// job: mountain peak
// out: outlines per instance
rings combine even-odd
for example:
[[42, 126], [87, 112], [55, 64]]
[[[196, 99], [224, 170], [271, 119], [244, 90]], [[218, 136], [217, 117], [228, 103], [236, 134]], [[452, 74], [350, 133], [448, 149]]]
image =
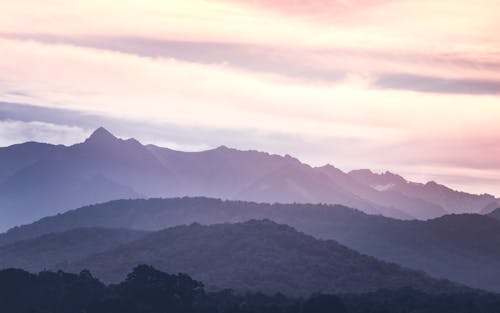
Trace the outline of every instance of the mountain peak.
[[355, 170], [351, 170], [348, 174], [354, 175], [358, 175], [369, 176], [375, 175], [376, 174], [369, 169], [357, 169]]
[[349, 172], [349, 175], [355, 179], [371, 186], [380, 185], [384, 185], [395, 184], [393, 185], [401, 184], [405, 184], [408, 182], [401, 176], [388, 171], [381, 173], [376, 173], [368, 169], [361, 169], [359, 170], [354, 170]]
[[106, 129], [104, 127], [100, 127], [95, 130], [85, 142], [94, 142], [99, 143], [113, 141], [117, 139], [117, 137], [116, 137]]
[[220, 151], [226, 151], [231, 150], [231, 149], [224, 145], [221, 145], [219, 146], [213, 150]]

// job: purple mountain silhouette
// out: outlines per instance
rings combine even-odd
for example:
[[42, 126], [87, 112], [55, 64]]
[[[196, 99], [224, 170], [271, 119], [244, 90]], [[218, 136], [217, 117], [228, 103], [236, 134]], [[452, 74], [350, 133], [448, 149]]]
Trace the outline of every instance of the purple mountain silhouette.
[[401, 195], [424, 201], [439, 206], [449, 213], [488, 213], [498, 207], [500, 202], [494, 196], [486, 194], [476, 195], [453, 190], [445, 186], [432, 181], [424, 184], [407, 181], [399, 175], [388, 172], [377, 174], [367, 169], [352, 171], [348, 174], [359, 182], [378, 190], [382, 190], [400, 194]]
[[68, 147], [29, 142], [0, 149], [0, 196], [2, 200], [0, 230], [83, 205], [123, 198], [191, 196], [206, 196], [227, 199], [273, 202], [326, 203], [350, 206], [371, 214], [377, 214], [402, 219], [426, 219], [441, 216], [449, 212], [478, 212], [488, 206], [494, 207], [495, 198], [488, 195], [480, 196], [457, 192], [435, 183], [417, 184], [407, 182], [400, 176], [389, 174], [377, 175], [365, 170], [345, 173], [332, 166], [314, 168], [292, 157], [275, 155], [254, 151], [240, 151], [223, 146], [215, 149], [199, 152], [182, 152], [151, 145], [143, 145], [135, 139], [121, 140], [103, 128], [98, 128], [85, 142]]

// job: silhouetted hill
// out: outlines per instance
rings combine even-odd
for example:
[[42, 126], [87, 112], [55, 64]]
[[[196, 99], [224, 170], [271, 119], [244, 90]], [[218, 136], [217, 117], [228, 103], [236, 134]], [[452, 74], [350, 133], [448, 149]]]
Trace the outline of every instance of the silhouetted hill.
[[88, 228], [80, 228], [58, 233], [47, 234], [33, 239], [18, 242], [8, 245], [0, 247], [0, 268], [21, 268], [32, 272], [36, 272], [44, 270], [56, 270], [62, 268], [66, 263], [75, 261], [92, 254], [104, 251], [122, 244], [139, 239], [147, 234], [143, 231], [120, 229]]
[[68, 269], [75, 271], [88, 269], [101, 279], [108, 282], [116, 282], [122, 280], [129, 271], [139, 264], [150, 264], [159, 269], [186, 273], [210, 287], [234, 289], [243, 292], [261, 292], [272, 294], [278, 292], [290, 295], [306, 295], [316, 293], [357, 293], [377, 290], [382, 288], [393, 289], [404, 287], [410, 287], [429, 292], [455, 291], [461, 289], [450, 283], [437, 281], [423, 274], [403, 269], [396, 265], [382, 262], [370, 257], [362, 255], [335, 242], [319, 240], [301, 233], [286, 225], [280, 225], [267, 220], [259, 221], [253, 220], [244, 223], [203, 226], [199, 224], [192, 224], [188, 226], [179, 226], [154, 233], [138, 240], [95, 255], [69, 265]]
[[479, 288], [496, 291], [500, 291], [500, 271], [497, 265], [500, 261], [498, 250], [500, 243], [500, 222], [489, 217], [474, 214], [464, 215], [452, 215], [429, 221], [402, 221], [379, 216], [367, 215], [359, 211], [341, 206], [301, 204], [277, 204], [273, 205], [234, 201], [224, 201], [206, 198], [176, 198], [172, 199], [122, 200], [85, 207], [52, 217], [45, 218], [35, 223], [13, 229], [6, 233], [0, 235], [0, 245], [35, 237], [45, 233], [58, 232], [81, 227], [121, 227], [134, 229], [157, 230], [169, 227], [196, 222], [207, 224], [230, 222], [240, 222], [252, 219], [268, 219], [291, 226], [301, 231], [319, 238], [336, 240], [342, 244], [366, 254], [411, 268], [428, 272], [432, 276], [445, 278]]
[[174, 226], [193, 223], [212, 224], [230, 222], [241, 222], [253, 219], [270, 219], [292, 225], [300, 225], [304, 228], [321, 233], [322, 229], [329, 231], [333, 223], [335, 229], [341, 229], [347, 233], [371, 223], [385, 223], [393, 220], [378, 216], [366, 215], [359, 211], [342, 206], [334, 205], [290, 204], [272, 204], [237, 201], [225, 201], [217, 199], [200, 197], [194, 198], [185, 197], [183, 198], [119, 200], [83, 207], [63, 213], [43, 218], [33, 223], [13, 228], [4, 233], [0, 234], [0, 246], [21, 240], [34, 238], [47, 233], [60, 232], [83, 227], [98, 227], [125, 228], [143, 230], [158, 230]]
[[[28, 143], [0, 148], [0, 196], [2, 200], [0, 230], [30, 222], [42, 217], [85, 205], [122, 198], [200, 196], [273, 203], [278, 202], [322, 203], [339, 204], [356, 208], [368, 213], [403, 219], [425, 219], [438, 217], [450, 212], [478, 212], [497, 200], [490, 196], [480, 196], [454, 192], [440, 185], [433, 187], [433, 183], [422, 185], [405, 182], [402, 178], [398, 179], [398, 188], [367, 181], [354, 174], [349, 175], [331, 166], [313, 168], [290, 156], [282, 156], [254, 151], [240, 151], [222, 146], [212, 150], [197, 152], [182, 152], [150, 145], [143, 145], [135, 139], [120, 140], [104, 128], [98, 128], [85, 142], [68, 147], [34, 143]], [[452, 199], [458, 195], [457, 201]]]

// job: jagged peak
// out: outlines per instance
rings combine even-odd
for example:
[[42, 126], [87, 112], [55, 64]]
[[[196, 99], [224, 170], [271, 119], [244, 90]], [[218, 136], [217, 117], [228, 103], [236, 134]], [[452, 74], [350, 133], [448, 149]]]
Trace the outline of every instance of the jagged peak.
[[236, 150], [231, 148], [230, 148], [225, 145], [221, 145], [217, 147], [213, 150], [220, 151], [225, 151]]
[[376, 174], [369, 169], [355, 169], [357, 170], [352, 170], [347, 174], [363, 174], [370, 175], [374, 175]]
[[85, 142], [101, 142], [114, 141], [118, 138], [113, 135], [113, 134], [103, 127], [100, 127], [95, 130]]
[[391, 177], [397, 179], [401, 181], [405, 181], [406, 183], [406, 179], [404, 179], [401, 175], [397, 174], [394, 173], [389, 171], [384, 171], [386, 172], [382, 174], [382, 176]]
[[343, 171], [333, 165], [329, 163], [326, 164], [322, 166], [316, 167], [317, 169], [322, 170], [334, 171], [339, 173], [343, 173], [346, 174]]

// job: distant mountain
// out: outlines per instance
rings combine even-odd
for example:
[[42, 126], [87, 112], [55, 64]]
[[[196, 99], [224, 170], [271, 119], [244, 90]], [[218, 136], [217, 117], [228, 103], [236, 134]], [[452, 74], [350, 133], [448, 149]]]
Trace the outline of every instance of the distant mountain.
[[[325, 166], [316, 168], [316, 170], [326, 175], [332, 180], [337, 182], [346, 190], [364, 199], [368, 199], [372, 202], [396, 210], [402, 211], [409, 216], [412, 216], [418, 219], [426, 219], [438, 217], [447, 214], [446, 210], [438, 204], [414, 197], [409, 196], [394, 190], [387, 190], [383, 188], [377, 188], [377, 185], [372, 185], [366, 182], [361, 182], [351, 175], [343, 172], [330, 164]], [[396, 214], [385, 215], [391, 217], [396, 217]]]
[[306, 203], [319, 203], [340, 204], [356, 208], [370, 214], [377, 214], [402, 219], [427, 219], [441, 216], [449, 212], [478, 212], [495, 201], [494, 197], [485, 195], [479, 196], [455, 192], [440, 185], [433, 187], [431, 183], [424, 185], [409, 183], [400, 178], [395, 186], [373, 180], [377, 175], [362, 175], [358, 172], [345, 173], [331, 166], [314, 168], [290, 156], [281, 156], [255, 151], [240, 151], [223, 146], [211, 150], [199, 152], [182, 152], [150, 145], [143, 145], [134, 139], [123, 140], [117, 138], [104, 128], [98, 128], [85, 142], [71, 146], [58, 146], [31, 142], [0, 148], [0, 198], [2, 202], [0, 230], [33, 221], [42, 217], [85, 205], [117, 199], [127, 199], [143, 197], [205, 196], [218, 198], [261, 202]]
[[[203, 282], [210, 288], [224, 289], [228, 288], [243, 292], [261, 292], [269, 294], [282, 293], [289, 295], [302, 296], [317, 293], [359, 293], [373, 291], [380, 289], [398, 289], [406, 286], [432, 293], [451, 292], [465, 289], [448, 282], [435, 280], [419, 272], [404, 269], [394, 264], [385, 263], [370, 257], [362, 255], [333, 241], [319, 240], [298, 232], [289, 226], [277, 224], [267, 220], [253, 221], [243, 223], [206, 226], [195, 224], [188, 226], [180, 226], [156, 232], [139, 239], [78, 260], [67, 248], [68, 233], [52, 234], [1, 248], [2, 258], [6, 252], [12, 264], [24, 265], [26, 259], [36, 262], [41, 257], [45, 257], [64, 270], [78, 272], [87, 268], [95, 275], [106, 282], [117, 282], [124, 279], [129, 270], [140, 264], [150, 264], [161, 270], [186, 273]], [[84, 242], [98, 241], [97, 235], [87, 231], [75, 230], [77, 236]], [[125, 234], [110, 233], [121, 240]], [[74, 247], [80, 251], [92, 251], [86, 244], [83, 250]], [[62, 245], [63, 249], [50, 249]]]
[[500, 206], [500, 201], [493, 196], [488, 194], [477, 195], [453, 190], [445, 186], [432, 181], [424, 184], [407, 181], [402, 177], [396, 174], [389, 172], [378, 174], [366, 169], [362, 170], [349, 171], [349, 175], [359, 182], [369, 186], [377, 190], [395, 192], [410, 198], [417, 199], [439, 206], [449, 213], [481, 213], [490, 208], [492, 209]]
[[33, 224], [15, 228], [6, 233], [0, 235], [0, 246], [18, 241], [33, 238], [46, 233], [63, 231], [81, 227], [118, 227], [147, 230], [158, 230], [169, 227], [197, 222], [204, 224], [212, 224], [228, 222], [241, 222], [253, 219], [269, 219], [278, 223], [287, 224], [299, 230], [318, 238], [335, 240], [348, 247], [383, 260], [394, 262], [413, 269], [424, 271], [436, 277], [444, 278], [478, 288], [500, 292], [500, 249], [500, 221], [487, 216], [474, 214], [450, 215], [427, 221], [405, 221], [365, 214], [359, 211], [342, 206], [302, 204], [271, 204], [234, 201], [224, 201], [206, 198], [179, 198], [173, 199], [123, 200], [85, 207], [62, 214], [45, 218]]
[[143, 231], [120, 229], [90, 228], [78, 228], [59, 233], [51, 233], [29, 240], [21, 241], [0, 247], [0, 268], [21, 268], [32, 272], [36, 272], [44, 270], [57, 270], [64, 267], [69, 262], [73, 262], [92, 254], [98, 253], [131, 241], [137, 240], [145, 236], [147, 232]]
[[13, 145], [7, 148], [0, 148], [0, 184], [9, 177], [18, 171], [33, 164], [39, 160], [54, 152], [58, 151], [64, 147], [62, 146], [56, 146], [48, 144], [33, 142], [28, 142], [26, 143]]

